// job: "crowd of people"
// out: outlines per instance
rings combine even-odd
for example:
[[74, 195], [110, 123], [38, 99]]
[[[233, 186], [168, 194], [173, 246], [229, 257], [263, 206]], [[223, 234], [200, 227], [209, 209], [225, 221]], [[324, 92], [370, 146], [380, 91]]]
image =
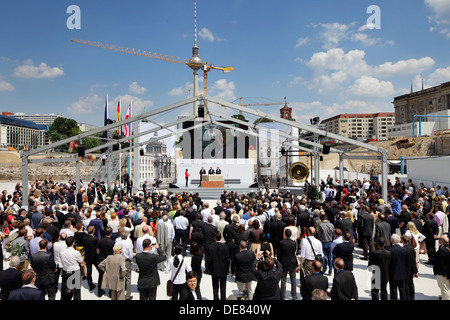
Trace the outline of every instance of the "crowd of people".
[[[238, 299], [259, 300], [286, 300], [290, 281], [290, 300], [358, 300], [358, 290], [353, 270], [353, 258], [366, 260], [368, 268], [377, 268], [379, 276], [371, 292], [372, 300], [415, 300], [414, 278], [418, 276], [420, 267], [419, 255], [425, 253], [436, 277], [443, 301], [450, 299], [450, 249], [448, 235], [449, 194], [446, 187], [429, 188], [421, 184], [416, 187], [412, 182], [388, 181], [388, 200], [382, 200], [380, 183], [370, 181], [335, 181], [330, 177], [317, 186], [305, 184], [305, 195], [299, 196], [274, 189], [240, 194], [225, 190], [214, 206], [202, 200], [198, 194], [162, 192], [154, 188], [140, 192], [121, 192], [115, 187], [108, 191], [103, 182], [94, 180], [77, 189], [75, 181], [57, 182], [50, 178], [29, 183], [29, 199], [22, 199], [22, 188], [19, 183], [13, 192], [2, 191], [0, 207], [0, 235], [2, 242], [0, 280], [0, 300], [54, 300], [59, 289], [62, 300], [81, 300], [81, 281], [87, 281], [90, 291], [96, 291], [98, 298], [106, 294], [113, 300], [132, 300], [131, 276], [134, 268], [138, 273], [137, 289], [141, 300], [157, 300], [157, 290], [167, 290], [168, 300], [202, 300], [202, 276], [210, 275], [214, 300]], [[226, 296], [229, 275], [235, 280], [238, 295]], [[160, 272], [170, 274], [170, 285], [161, 285]], [[362, 248], [361, 258], [355, 255], [355, 246]], [[98, 271], [98, 279], [92, 279], [93, 267]], [[3, 263], [9, 263], [9, 268], [3, 268]]]

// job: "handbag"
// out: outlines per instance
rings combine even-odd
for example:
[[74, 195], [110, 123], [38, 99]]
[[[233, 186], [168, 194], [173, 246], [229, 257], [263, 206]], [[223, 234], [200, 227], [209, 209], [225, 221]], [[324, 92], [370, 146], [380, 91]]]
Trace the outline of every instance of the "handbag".
[[316, 255], [312, 244], [310, 239], [307, 236], [307, 239], [309, 242], [311, 246], [311, 248], [313, 252], [315, 260], [317, 260], [321, 262], [323, 262], [323, 256], [320, 254], [318, 254]]
[[173, 293], [174, 284], [173, 281], [177, 276], [182, 266], [184, 261], [184, 256], [173, 278], [168, 280], [166, 286], [167, 296], [172, 297]]

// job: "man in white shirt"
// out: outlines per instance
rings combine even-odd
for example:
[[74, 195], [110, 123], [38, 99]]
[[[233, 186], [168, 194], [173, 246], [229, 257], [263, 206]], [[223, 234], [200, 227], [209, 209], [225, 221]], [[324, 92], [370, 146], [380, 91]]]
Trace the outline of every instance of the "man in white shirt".
[[223, 233], [225, 226], [229, 224], [230, 223], [225, 220], [226, 216], [226, 215], [224, 211], [223, 211], [219, 214], [219, 218], [220, 220], [216, 222], [215, 227], [216, 225], [217, 230], [221, 233], [222, 237], [220, 241], [220, 242], [225, 243], [225, 238], [223, 237]]
[[322, 245], [321, 241], [314, 237], [316, 231], [314, 227], [309, 227], [307, 230], [307, 237], [303, 238], [300, 245], [301, 247], [301, 267], [304, 271], [306, 276], [311, 275], [313, 271], [312, 269], [312, 265], [317, 255], [321, 255], [323, 258], [323, 252]]
[[126, 290], [125, 299], [127, 300], [132, 300], [131, 291], [131, 283], [132, 269], [131, 262], [134, 257], [133, 245], [132, 241], [129, 237], [129, 232], [123, 230], [122, 232], [119, 228], [119, 237], [115, 241], [115, 245], [123, 245], [122, 249], [121, 254], [125, 259], [125, 264], [127, 269], [125, 277], [125, 292]]
[[211, 210], [208, 203], [203, 203], [202, 207], [204, 208], [200, 212], [202, 216], [202, 220], [206, 223], [208, 219], [208, 218], [211, 214]]
[[57, 267], [56, 276], [55, 274], [56, 280], [56, 285], [58, 284], [60, 275], [62, 270], [62, 266], [60, 254], [63, 249], [67, 248], [66, 242], [65, 241], [67, 237], [66, 233], [61, 233], [59, 236], [59, 241], [55, 242], [53, 245], [53, 252], [55, 260], [55, 263]]
[[86, 266], [83, 258], [80, 252], [74, 249], [74, 245], [75, 241], [74, 237], [67, 237], [66, 241], [67, 248], [61, 250], [60, 255], [61, 262], [62, 266], [62, 277], [61, 296], [61, 300], [71, 300], [73, 296], [74, 300], [81, 300], [81, 282], [80, 265], [83, 270], [83, 275], [86, 276]]
[[[153, 245], [157, 242], [155, 237], [151, 236], [150, 235], [150, 228], [147, 224], [142, 227], [142, 231], [143, 235], [136, 240], [136, 253], [142, 253], [143, 249], [143, 248], [142, 244], [145, 239], [150, 239]], [[153, 248], [151, 252], [151, 253], [155, 253], [157, 249]]]
[[187, 218], [185, 216], [185, 210], [181, 210], [180, 215], [175, 218], [173, 222], [173, 226], [175, 230], [175, 245], [179, 244], [181, 239], [183, 247], [184, 252], [183, 250], [184, 255], [186, 254], [187, 240], [187, 231], [189, 226], [189, 222]]

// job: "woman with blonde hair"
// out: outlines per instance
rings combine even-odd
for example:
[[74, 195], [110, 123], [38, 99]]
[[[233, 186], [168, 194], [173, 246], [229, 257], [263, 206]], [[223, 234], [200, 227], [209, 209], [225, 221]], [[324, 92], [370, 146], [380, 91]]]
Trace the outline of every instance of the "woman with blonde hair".
[[416, 225], [411, 221], [407, 223], [407, 230], [405, 233], [411, 240], [413, 236], [416, 244], [414, 248], [416, 253], [416, 260], [417, 270], [419, 267], [419, 255], [420, 243], [424, 241], [426, 238], [423, 234], [418, 231]]

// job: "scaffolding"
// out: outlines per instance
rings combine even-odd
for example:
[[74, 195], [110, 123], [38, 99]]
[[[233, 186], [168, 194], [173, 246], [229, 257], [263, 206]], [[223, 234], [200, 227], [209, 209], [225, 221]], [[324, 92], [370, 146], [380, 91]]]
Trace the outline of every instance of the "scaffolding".
[[[207, 103], [236, 110], [240, 113], [244, 113], [283, 124], [289, 127], [304, 130], [318, 136], [326, 136], [331, 139], [335, 139], [365, 149], [370, 153], [379, 154], [374, 156], [361, 155], [356, 152], [347, 152], [334, 148], [330, 148], [330, 152], [338, 153], [340, 178], [343, 178], [343, 159], [358, 159], [377, 160], [381, 161], [381, 182], [383, 199], [387, 202], [387, 177], [388, 171], [387, 150], [365, 143], [324, 131], [314, 127], [278, 117], [210, 96], [198, 95], [136, 116], [79, 134], [69, 138], [32, 150], [22, 152], [22, 177], [23, 199], [28, 199], [29, 194], [28, 185], [28, 163], [42, 163], [60, 161], [76, 161], [76, 175], [77, 191], [80, 187], [80, 157], [68, 157], [60, 159], [30, 159], [30, 156], [45, 152], [66, 144], [107, 131], [112, 130], [131, 123], [137, 123], [148, 118], [172, 111], [189, 104], [202, 103], [206, 106], [205, 110], [208, 115], [207, 122], [193, 115], [141, 132], [137, 130], [129, 137], [107, 142], [100, 146], [87, 150], [86, 154], [105, 149], [107, 174], [106, 184], [109, 190], [112, 184], [111, 159], [113, 155], [130, 150], [134, 150], [134, 177], [139, 177], [139, 167], [140, 147], [148, 143], [179, 135], [185, 132], [197, 129], [207, 125], [213, 125], [226, 127], [252, 135], [259, 136], [258, 130], [268, 130], [267, 128], [231, 117], [225, 115], [219, 112], [212, 112]], [[312, 152], [314, 159], [314, 176], [315, 186], [319, 185], [320, 154], [323, 153], [324, 145], [311, 141], [294, 137], [284, 133], [279, 133], [279, 135], [290, 140], [285, 141], [284, 144], [294, 150]], [[156, 136], [141, 143], [137, 138], [169, 128], [191, 120], [199, 123], [185, 129], [174, 131], [168, 134]], [[245, 130], [230, 126], [220, 122], [215, 119], [224, 119], [250, 128]], [[129, 147], [112, 152], [112, 146], [128, 140], [132, 141]], [[298, 143], [309, 145], [312, 149], [299, 146]]]

